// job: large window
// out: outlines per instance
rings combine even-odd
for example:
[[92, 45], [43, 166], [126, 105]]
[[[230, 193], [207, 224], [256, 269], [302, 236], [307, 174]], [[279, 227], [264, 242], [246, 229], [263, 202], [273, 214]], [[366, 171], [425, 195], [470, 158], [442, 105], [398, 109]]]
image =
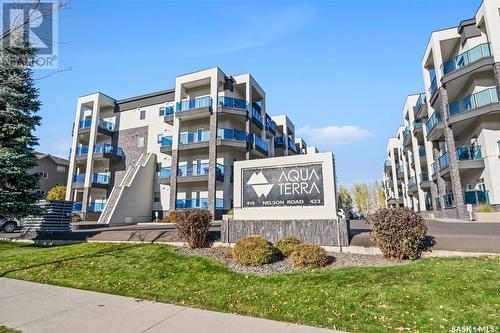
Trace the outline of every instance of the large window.
[[56, 169], [57, 172], [62, 173], [66, 172], [66, 167], [61, 165], [58, 165]]

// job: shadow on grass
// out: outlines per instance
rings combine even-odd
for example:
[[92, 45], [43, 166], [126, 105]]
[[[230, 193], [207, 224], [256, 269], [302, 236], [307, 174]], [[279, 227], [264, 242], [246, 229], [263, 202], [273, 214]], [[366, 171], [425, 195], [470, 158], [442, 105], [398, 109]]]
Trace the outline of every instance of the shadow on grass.
[[[106, 249], [91, 253], [87, 254], [71, 256], [71, 257], [55, 260], [43, 262], [18, 268], [7, 270], [0, 273], [0, 277], [6, 277], [8, 274], [25, 270], [27, 270], [53, 264], [58, 265], [68, 262], [77, 260], [90, 258], [103, 257], [112, 253], [129, 249], [138, 246], [137, 244], [128, 244], [116, 248]], [[28, 245], [34, 247], [38, 247], [41, 245], [33, 244]]]

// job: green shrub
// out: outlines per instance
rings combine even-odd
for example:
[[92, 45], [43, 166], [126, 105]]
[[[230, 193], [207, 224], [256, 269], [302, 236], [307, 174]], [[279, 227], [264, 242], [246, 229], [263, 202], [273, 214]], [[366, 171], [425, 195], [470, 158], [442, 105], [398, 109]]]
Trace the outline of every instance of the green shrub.
[[297, 246], [301, 244], [301, 241], [296, 237], [286, 237], [279, 239], [275, 244], [275, 245], [280, 252], [286, 257], [287, 257], [295, 250]]
[[328, 262], [328, 257], [326, 252], [323, 248], [318, 245], [314, 244], [301, 244], [296, 246], [295, 250], [290, 254], [290, 259], [294, 266], [299, 267], [313, 268], [317, 268], [325, 266]]
[[164, 223], [176, 223], [178, 214], [178, 211], [174, 211], [176, 210], [169, 212], [168, 214], [164, 215], [161, 222]]
[[72, 223], [77, 223], [82, 221], [80, 216], [78, 215], [72, 215]]
[[278, 254], [277, 249], [269, 242], [261, 236], [250, 236], [239, 240], [235, 245], [231, 253], [233, 257], [239, 264], [247, 266], [257, 266], [265, 264], [270, 263], [275, 259]]
[[419, 257], [423, 249], [423, 243], [427, 232], [427, 228], [422, 217], [407, 208], [383, 208], [370, 215], [366, 221], [373, 226], [372, 231], [372, 238], [383, 254], [386, 258], [403, 259], [415, 259]]
[[226, 214], [227, 215], [229, 215], [234, 216], [234, 212], [233, 208], [232, 208], [228, 210]]
[[478, 204], [476, 210], [477, 212], [486, 213], [495, 212], [495, 210], [492, 205], [486, 204]]
[[178, 236], [187, 243], [190, 248], [198, 248], [207, 246], [207, 237], [210, 224], [212, 220], [212, 215], [210, 211], [201, 209], [187, 209], [178, 211], [175, 216]]

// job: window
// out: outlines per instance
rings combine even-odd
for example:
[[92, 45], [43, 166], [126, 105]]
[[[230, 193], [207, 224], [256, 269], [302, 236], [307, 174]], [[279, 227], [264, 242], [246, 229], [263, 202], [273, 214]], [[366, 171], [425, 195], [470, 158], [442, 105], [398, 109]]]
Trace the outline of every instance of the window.
[[154, 192], [154, 202], [160, 202], [160, 192]]
[[137, 137], [137, 147], [139, 148], [144, 147], [144, 141], [145, 143], [144, 137]]
[[58, 165], [56, 169], [57, 172], [62, 173], [66, 172], [66, 167], [61, 165]]
[[41, 179], [48, 179], [48, 173], [46, 172], [37, 172], [37, 173]]
[[159, 110], [159, 116], [164, 116], [165, 114], [165, 108], [163, 107], [162, 106]]
[[158, 134], [157, 137], [157, 142], [160, 143], [161, 143], [163, 135], [162, 134]]
[[140, 113], [140, 120], [144, 120], [146, 117], [146, 112], [145, 110], [141, 110]]

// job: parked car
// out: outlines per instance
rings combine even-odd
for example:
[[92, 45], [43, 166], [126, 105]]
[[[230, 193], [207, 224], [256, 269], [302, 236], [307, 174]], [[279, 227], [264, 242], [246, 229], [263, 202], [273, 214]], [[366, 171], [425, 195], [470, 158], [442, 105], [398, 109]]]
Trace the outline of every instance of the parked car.
[[21, 228], [23, 224], [23, 220], [11, 219], [6, 220], [0, 219], [0, 230], [1, 230], [6, 233], [11, 233], [15, 231], [17, 229]]
[[356, 220], [361, 219], [361, 215], [357, 212], [351, 211], [350, 214], [350, 219]]
[[341, 218], [345, 218], [346, 216], [346, 215], [343, 209], [339, 209], [337, 213], [337, 215]]

